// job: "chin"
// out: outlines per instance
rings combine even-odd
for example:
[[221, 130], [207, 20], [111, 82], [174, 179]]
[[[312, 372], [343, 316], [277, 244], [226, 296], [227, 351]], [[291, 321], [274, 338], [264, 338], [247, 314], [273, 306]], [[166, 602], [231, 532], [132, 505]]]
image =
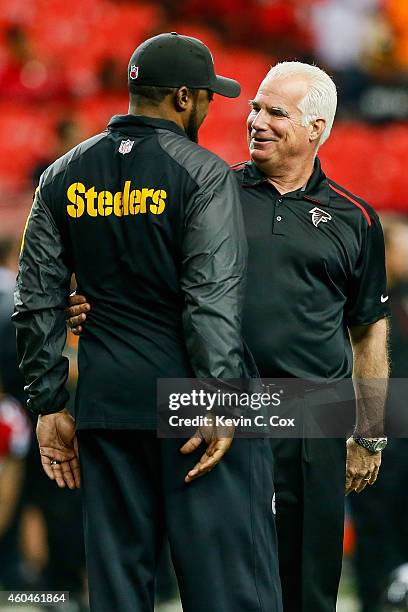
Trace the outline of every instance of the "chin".
[[268, 161], [270, 159], [270, 155], [268, 155], [265, 151], [261, 151], [257, 149], [250, 149], [250, 156], [253, 161], [259, 163]]

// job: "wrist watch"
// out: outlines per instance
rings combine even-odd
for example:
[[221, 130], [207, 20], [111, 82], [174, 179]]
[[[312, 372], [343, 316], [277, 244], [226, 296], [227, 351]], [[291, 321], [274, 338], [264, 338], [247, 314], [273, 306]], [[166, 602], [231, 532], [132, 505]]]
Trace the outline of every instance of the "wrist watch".
[[353, 438], [356, 443], [368, 450], [371, 454], [375, 454], [380, 452], [386, 447], [388, 442], [387, 437], [373, 438], [367, 438], [360, 436], [356, 434], [353, 434]]

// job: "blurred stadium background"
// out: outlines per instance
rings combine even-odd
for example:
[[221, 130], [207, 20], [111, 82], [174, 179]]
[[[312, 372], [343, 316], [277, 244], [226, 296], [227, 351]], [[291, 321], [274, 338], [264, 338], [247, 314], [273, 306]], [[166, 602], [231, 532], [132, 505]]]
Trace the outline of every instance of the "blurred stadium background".
[[[279, 60], [295, 59], [317, 63], [333, 76], [339, 88], [339, 106], [334, 130], [320, 156], [327, 174], [368, 201], [382, 214], [386, 231], [388, 263], [395, 321], [392, 342], [394, 376], [408, 377], [408, 170], [408, 0], [166, 0], [146, 3], [127, 0], [0, 0], [0, 378], [3, 384], [0, 399], [0, 588], [70, 589], [74, 601], [70, 610], [86, 610], [86, 581], [81, 534], [80, 498], [75, 493], [57, 490], [41, 473], [31, 430], [22, 417], [17, 402], [23, 403], [21, 385], [10, 363], [10, 350], [5, 340], [9, 314], [11, 282], [16, 267], [17, 246], [39, 176], [49, 163], [87, 136], [104, 130], [111, 115], [127, 113], [126, 66], [131, 52], [145, 38], [168, 30], [199, 37], [212, 49], [217, 71], [240, 80], [243, 94], [236, 100], [215, 100], [200, 136], [200, 142], [232, 164], [247, 159], [245, 126], [248, 104], [269, 67]], [[339, 612], [408, 610], [380, 603], [392, 569], [408, 561], [408, 447], [405, 440], [391, 442], [379, 485], [347, 504], [345, 558]], [[162, 602], [172, 598], [173, 581], [164, 558], [160, 590]], [[72, 362], [70, 385], [75, 388], [75, 337], [69, 336], [67, 350]], [[394, 584], [394, 601], [401, 599], [405, 587]], [[180, 608], [174, 604], [159, 610], [175, 612]]]

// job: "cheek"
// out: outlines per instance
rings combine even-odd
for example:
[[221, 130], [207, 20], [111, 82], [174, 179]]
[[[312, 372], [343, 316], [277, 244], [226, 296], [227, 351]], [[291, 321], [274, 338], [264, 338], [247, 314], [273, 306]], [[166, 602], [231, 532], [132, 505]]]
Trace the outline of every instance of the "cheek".
[[198, 122], [200, 126], [201, 125], [207, 117], [209, 109], [208, 107], [200, 109], [202, 110], [197, 115]]
[[289, 122], [284, 125], [282, 124], [279, 132], [279, 127], [276, 128], [276, 132], [287, 142], [291, 143], [291, 146], [303, 145], [305, 136], [299, 129], [291, 123]]
[[308, 140], [309, 136], [309, 128], [302, 125], [300, 121], [300, 120], [297, 122], [293, 122], [292, 124], [292, 128], [295, 135], [298, 140]]
[[298, 128], [298, 129], [295, 134], [295, 135], [297, 142], [303, 146], [307, 146], [309, 142], [309, 134], [308, 130], [302, 127], [303, 128]]
[[290, 133], [293, 132], [291, 123], [285, 118], [273, 118], [273, 117], [269, 119], [268, 127], [271, 133], [278, 137], [285, 138], [290, 137]]

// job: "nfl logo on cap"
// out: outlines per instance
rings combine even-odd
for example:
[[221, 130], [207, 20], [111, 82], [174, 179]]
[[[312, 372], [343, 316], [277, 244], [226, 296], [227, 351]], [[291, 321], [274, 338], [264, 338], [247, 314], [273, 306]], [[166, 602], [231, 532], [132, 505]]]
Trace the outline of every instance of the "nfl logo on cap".
[[139, 67], [133, 64], [130, 69], [130, 79], [134, 80], [138, 77]]

